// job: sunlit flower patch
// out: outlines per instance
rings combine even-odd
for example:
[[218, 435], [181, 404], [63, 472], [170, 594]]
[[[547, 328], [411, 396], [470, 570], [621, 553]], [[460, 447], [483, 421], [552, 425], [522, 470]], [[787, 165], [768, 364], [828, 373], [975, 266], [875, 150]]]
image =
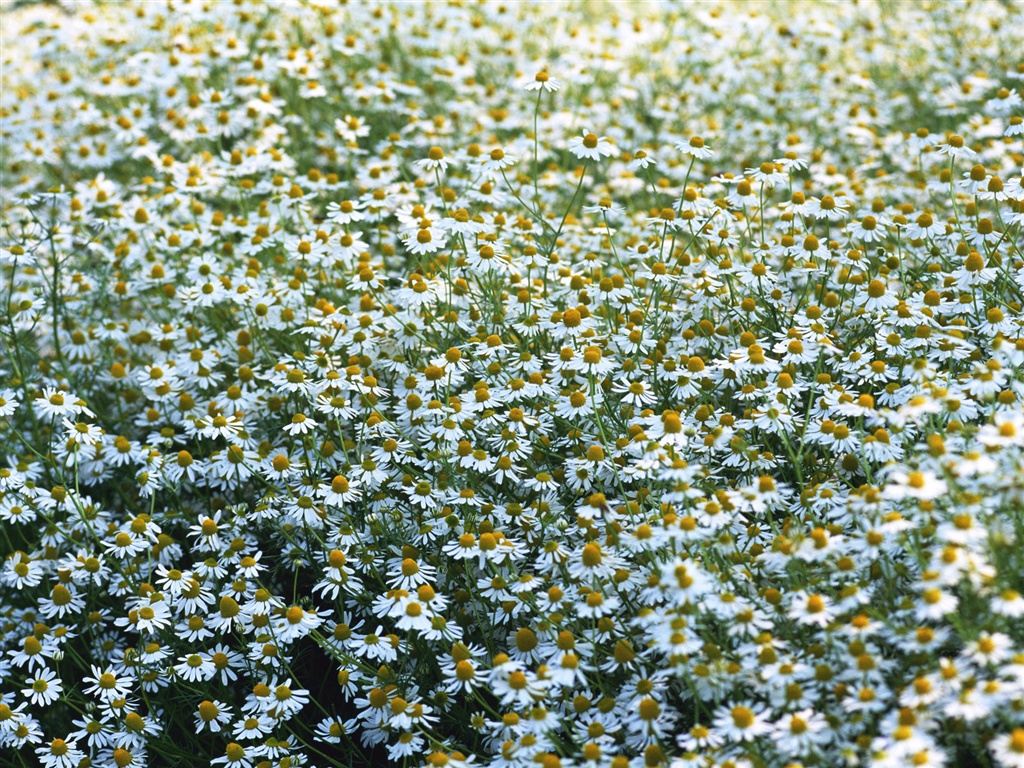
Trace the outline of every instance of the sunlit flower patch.
[[32, 4], [4, 13], [0, 294], [0, 765], [37, 766], [373, 766], [575, 768], [838, 766], [1024, 766], [1024, 62], [1020, 3], [778, 4], [193, 2]]

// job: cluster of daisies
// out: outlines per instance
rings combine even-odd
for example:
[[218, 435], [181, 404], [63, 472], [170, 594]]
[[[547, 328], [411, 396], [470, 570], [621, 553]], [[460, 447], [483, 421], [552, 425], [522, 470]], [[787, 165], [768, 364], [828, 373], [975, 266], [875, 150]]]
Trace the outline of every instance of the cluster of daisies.
[[0, 168], [0, 764], [52, 768], [207, 765], [246, 768], [404, 765], [410, 768], [691, 768], [1024, 766], [1024, 64], [1020, 2], [794, 4], [274, 3], [174, 1], [24, 7], [4, 17]]

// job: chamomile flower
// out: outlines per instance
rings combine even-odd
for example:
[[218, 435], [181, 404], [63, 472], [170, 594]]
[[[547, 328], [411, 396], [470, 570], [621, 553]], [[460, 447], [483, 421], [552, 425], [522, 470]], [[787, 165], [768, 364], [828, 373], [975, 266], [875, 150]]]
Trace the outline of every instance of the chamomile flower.
[[51, 705], [61, 696], [63, 689], [63, 684], [54, 671], [48, 668], [42, 668], [34, 676], [25, 680], [26, 688], [21, 691], [22, 695], [29, 699], [30, 703], [34, 705]]
[[770, 732], [771, 727], [768, 722], [769, 710], [757, 710], [744, 704], [738, 704], [731, 707], [722, 707], [715, 713], [713, 722], [716, 729], [723, 737], [738, 742], [742, 742], [754, 740]]
[[415, 162], [426, 171], [431, 172], [437, 171], [443, 174], [447, 171], [448, 163], [442, 148], [438, 146], [432, 146], [428, 152], [426, 157]]
[[714, 156], [714, 151], [707, 147], [703, 138], [699, 136], [693, 136], [686, 142], [681, 142], [676, 144], [676, 149], [696, 159], [706, 160]]
[[42, 746], [34, 749], [40, 764], [46, 768], [74, 768], [79, 765], [82, 760], [86, 759], [86, 754], [78, 748], [76, 740], [67, 740], [56, 738]]
[[500, 147], [492, 149], [486, 156], [486, 159], [480, 164], [480, 168], [483, 175], [487, 178], [499, 178], [501, 174], [504, 170], [512, 167], [516, 162], [515, 156], [507, 153]]
[[522, 88], [528, 91], [557, 92], [561, 86], [558, 80], [549, 76], [548, 71], [542, 70], [537, 72], [533, 79], [527, 82]]
[[217, 701], [205, 700], [200, 702], [195, 711], [194, 723], [198, 734], [206, 730], [217, 733], [233, 719], [230, 709], [223, 702]]
[[973, 158], [977, 153], [965, 144], [963, 137], [958, 135], [951, 135], [943, 142], [939, 143], [936, 150], [938, 154], [948, 156], [954, 158]]
[[96, 695], [103, 701], [108, 702], [113, 699], [127, 696], [129, 692], [132, 681], [130, 677], [119, 676], [111, 667], [103, 668], [91, 666], [91, 676], [82, 677], [82, 683], [88, 684], [82, 690], [88, 695]]
[[600, 161], [602, 157], [606, 157], [612, 155], [614, 151], [611, 144], [606, 137], [599, 137], [595, 134], [584, 130], [582, 134], [569, 140], [568, 146], [570, 153], [579, 159], [585, 159], [593, 161]]
[[0, 391], [0, 416], [5, 417], [9, 417], [14, 414], [18, 407], [19, 403], [18, 395], [12, 389], [6, 388]]

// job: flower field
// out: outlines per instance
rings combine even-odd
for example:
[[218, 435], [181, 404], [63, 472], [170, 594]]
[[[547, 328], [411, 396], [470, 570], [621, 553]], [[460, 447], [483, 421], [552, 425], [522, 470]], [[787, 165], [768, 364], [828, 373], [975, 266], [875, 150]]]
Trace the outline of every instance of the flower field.
[[278, 2], [161, 0], [157, 2], [29, 4], [3, 12], [0, 130], [0, 766], [24, 767], [789, 768], [820, 766], [1024, 768], [1024, 4], [1005, 2]]

